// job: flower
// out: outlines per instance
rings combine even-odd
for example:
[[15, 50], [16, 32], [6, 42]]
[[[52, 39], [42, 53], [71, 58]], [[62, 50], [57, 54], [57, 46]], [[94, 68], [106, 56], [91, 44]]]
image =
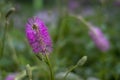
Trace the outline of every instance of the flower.
[[79, 2], [76, 0], [69, 0], [68, 5], [68, 6], [71, 12], [72, 11], [73, 11], [79, 7]]
[[9, 74], [5, 79], [6, 80], [15, 80], [16, 74], [14, 72], [13, 74]]
[[102, 51], [103, 51], [103, 52], [108, 50], [110, 46], [109, 43], [109, 42], [102, 32], [98, 27], [90, 27], [90, 31], [89, 34], [97, 47]]
[[52, 44], [50, 36], [48, 32], [48, 28], [45, 26], [44, 22], [39, 19], [41, 18], [35, 17], [31, 18], [30, 18], [27, 23], [26, 26], [26, 34], [28, 41], [32, 48], [35, 53], [43, 53], [41, 54], [50, 53], [52, 50]]

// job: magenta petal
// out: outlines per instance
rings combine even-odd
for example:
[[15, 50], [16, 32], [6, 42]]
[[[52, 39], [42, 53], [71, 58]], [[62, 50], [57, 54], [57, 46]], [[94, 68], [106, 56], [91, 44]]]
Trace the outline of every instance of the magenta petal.
[[[26, 25], [26, 34], [28, 41], [32, 48], [35, 53], [44, 53], [42, 54], [46, 53], [50, 53], [52, 50], [52, 42], [50, 36], [48, 32], [48, 30], [44, 23], [42, 23], [44, 22], [39, 19], [41, 18], [36, 17], [32, 17], [34, 18], [29, 19]], [[34, 25], [35, 27], [37, 29], [34, 29]]]

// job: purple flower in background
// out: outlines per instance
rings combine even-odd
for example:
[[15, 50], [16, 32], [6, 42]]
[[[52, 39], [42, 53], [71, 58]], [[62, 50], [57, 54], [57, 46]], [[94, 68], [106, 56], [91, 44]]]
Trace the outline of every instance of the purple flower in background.
[[16, 74], [10, 74], [4, 79], [7, 80], [15, 80]]
[[89, 34], [96, 45], [102, 52], [103, 50], [103, 52], [108, 50], [110, 45], [109, 46], [109, 42], [102, 32], [98, 27], [90, 27], [90, 31]]
[[41, 19], [37, 17], [32, 17], [34, 18], [29, 19], [26, 25], [26, 35], [30, 45], [31, 45], [32, 48], [35, 53], [44, 53], [42, 54], [46, 53], [50, 53], [52, 50], [52, 44], [50, 36], [48, 32], [48, 28], [46, 26], [43, 21], [39, 20]]
[[75, 0], [69, 0], [68, 5], [69, 9], [72, 11], [79, 7], [79, 2]]

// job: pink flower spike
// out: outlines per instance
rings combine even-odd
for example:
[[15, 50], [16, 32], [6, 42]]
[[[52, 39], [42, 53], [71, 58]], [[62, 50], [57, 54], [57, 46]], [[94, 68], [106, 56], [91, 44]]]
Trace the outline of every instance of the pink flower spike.
[[39, 53], [46, 54], [46, 53], [50, 53], [52, 50], [52, 42], [50, 36], [48, 32], [48, 28], [45, 26], [44, 22], [39, 19], [41, 18], [36, 17], [32, 17], [34, 18], [29, 19], [27, 23], [26, 24], [26, 34], [28, 41], [31, 46], [33, 50], [33, 52], [37, 53], [35, 54]]
[[108, 50], [110, 47], [109, 42], [102, 32], [98, 27], [90, 27], [89, 35], [90, 35], [95, 44], [100, 50], [104, 52]]

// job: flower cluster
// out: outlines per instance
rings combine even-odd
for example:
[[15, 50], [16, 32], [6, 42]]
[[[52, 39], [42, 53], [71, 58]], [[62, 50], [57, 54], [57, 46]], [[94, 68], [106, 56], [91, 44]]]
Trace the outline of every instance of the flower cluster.
[[32, 17], [34, 18], [30, 18], [27, 23], [26, 26], [26, 35], [30, 45], [31, 45], [31, 46], [33, 50], [36, 54], [38, 53], [47, 54], [45, 53], [50, 53], [52, 50], [52, 44], [50, 36], [48, 32], [48, 30], [43, 21], [39, 20], [41, 19], [37, 17]]

